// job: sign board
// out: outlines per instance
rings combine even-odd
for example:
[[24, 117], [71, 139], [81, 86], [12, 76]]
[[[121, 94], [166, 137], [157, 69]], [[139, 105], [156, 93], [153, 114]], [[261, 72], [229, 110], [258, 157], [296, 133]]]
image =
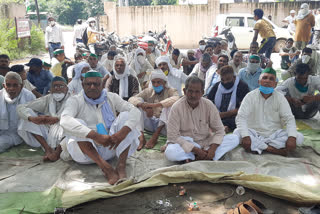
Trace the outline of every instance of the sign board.
[[16, 24], [16, 30], [17, 38], [22, 38], [29, 37], [31, 36], [30, 32], [29, 19], [23, 18], [17, 18], [16, 16], [15, 20]]

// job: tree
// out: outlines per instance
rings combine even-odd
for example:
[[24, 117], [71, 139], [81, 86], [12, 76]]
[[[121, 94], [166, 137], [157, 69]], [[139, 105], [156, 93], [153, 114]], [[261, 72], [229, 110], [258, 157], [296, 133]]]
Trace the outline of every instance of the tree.
[[152, 3], [150, 4], [155, 5], [174, 5], [178, 3], [178, 1], [176, 0], [152, 0]]

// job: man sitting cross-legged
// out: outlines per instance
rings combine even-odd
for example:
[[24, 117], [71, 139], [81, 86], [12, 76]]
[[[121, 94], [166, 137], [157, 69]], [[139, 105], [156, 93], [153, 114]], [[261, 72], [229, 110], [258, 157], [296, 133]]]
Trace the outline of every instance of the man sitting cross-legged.
[[[261, 154], [264, 150], [268, 152], [281, 155], [286, 156], [288, 152], [295, 150], [297, 144], [303, 144], [303, 135], [296, 131], [296, 127], [295, 120], [288, 103], [285, 97], [279, 92], [273, 90], [276, 86], [276, 71], [271, 68], [266, 68], [260, 76], [259, 83], [260, 87], [248, 93], [242, 102], [236, 118], [237, 129], [234, 132], [241, 140], [242, 145], [246, 151], [252, 151]], [[284, 126], [286, 126], [286, 130], [283, 130]]]
[[22, 104], [31, 101], [35, 99], [35, 96], [28, 90], [23, 87], [23, 83], [20, 75], [14, 72], [8, 72], [5, 77], [3, 85], [4, 89], [0, 90], [0, 153], [5, 151], [11, 147], [22, 143], [23, 139], [19, 136], [18, 132], [19, 122], [19, 117], [16, 111], [17, 104]]
[[177, 90], [169, 87], [167, 77], [161, 70], [157, 69], [151, 73], [151, 78], [152, 88], [147, 88], [135, 96], [130, 98], [129, 101], [130, 102], [142, 110], [141, 127], [140, 146], [139, 144], [138, 150], [142, 149], [145, 143], [143, 131], [145, 129], [149, 131], [154, 132], [151, 139], [147, 143], [145, 148], [151, 149], [156, 145], [158, 138], [160, 134], [166, 135], [166, 127], [167, 118], [169, 114], [170, 108], [179, 98]]
[[167, 146], [165, 149], [165, 155], [168, 160], [173, 161], [183, 161], [188, 162], [191, 160], [219, 160], [224, 154], [233, 149], [239, 144], [238, 137], [232, 134], [224, 136], [225, 134], [224, 127], [219, 116], [219, 112], [213, 103], [209, 100], [202, 97], [204, 93], [204, 82], [196, 76], [192, 76], [187, 79], [184, 91], [185, 95], [172, 106], [167, 125], [167, 138], [168, 136]]
[[286, 80], [279, 86], [276, 89], [283, 92], [289, 103], [291, 108], [292, 112], [296, 119], [308, 119], [313, 117], [319, 112], [320, 108], [320, 95], [314, 93], [320, 90], [320, 76], [312, 76], [310, 73], [310, 68], [307, 64], [301, 63], [296, 66], [295, 77], [292, 77]]
[[[141, 112], [131, 104], [123, 100], [119, 95], [106, 91], [103, 86], [103, 76], [98, 72], [90, 71], [85, 74], [83, 82], [83, 91], [77, 95], [69, 98], [62, 114], [60, 123], [64, 130], [70, 137], [62, 147], [64, 153], [68, 152], [74, 161], [81, 164], [85, 164], [96, 163], [101, 169], [107, 178], [110, 184], [114, 184], [120, 179], [126, 178], [126, 163], [127, 157], [132, 155], [136, 151], [139, 144], [139, 139], [140, 133], [137, 128], [141, 116]], [[116, 169], [115, 169], [106, 161], [116, 156], [119, 158]], [[116, 115], [120, 112], [119, 116]]]
[[55, 161], [60, 158], [61, 148], [60, 143], [65, 136], [62, 128], [59, 123], [60, 117], [63, 110], [65, 106], [67, 100], [70, 96], [67, 85], [66, 80], [62, 77], [57, 76], [52, 79], [50, 94], [32, 101], [25, 104], [22, 104], [17, 107], [17, 111], [21, 119], [23, 119], [21, 129], [24, 133], [20, 133], [20, 135], [28, 145], [35, 147], [42, 147], [45, 151], [44, 160]]
[[240, 78], [236, 76], [232, 67], [230, 66], [223, 66], [220, 70], [221, 81], [215, 84], [211, 91], [210, 91], [208, 95], [208, 99], [212, 101], [216, 106], [220, 113], [220, 116], [225, 127], [225, 131], [228, 132], [233, 131], [236, 127], [235, 120], [238, 110], [243, 99], [249, 91], [249, 89], [246, 83], [240, 80]]

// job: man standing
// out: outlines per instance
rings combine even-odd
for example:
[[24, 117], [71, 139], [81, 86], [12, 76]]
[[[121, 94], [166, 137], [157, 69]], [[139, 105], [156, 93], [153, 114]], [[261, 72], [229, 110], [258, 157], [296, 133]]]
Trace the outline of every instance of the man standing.
[[[131, 97], [129, 100], [130, 103], [141, 109], [142, 114], [141, 123], [141, 129], [140, 144], [138, 150], [141, 150], [145, 144], [146, 144], [146, 148], [151, 149], [156, 145], [158, 138], [160, 134], [166, 135], [167, 131], [166, 128], [167, 118], [169, 114], [171, 106], [179, 99], [179, 95], [176, 89], [170, 88], [167, 82], [167, 78], [161, 70], [157, 69], [158, 70], [153, 71], [150, 78], [152, 84], [152, 88], [147, 88], [135, 96]], [[153, 132], [151, 139], [146, 143], [145, 140], [143, 133], [144, 129]]]
[[22, 104], [17, 107], [17, 112], [23, 121], [20, 129], [26, 133], [20, 135], [28, 145], [35, 147], [42, 147], [45, 152], [44, 160], [55, 161], [60, 158], [61, 148], [60, 143], [65, 136], [62, 128], [59, 123], [61, 115], [67, 100], [71, 96], [68, 92], [68, 88], [65, 79], [61, 77], [54, 77], [51, 84], [50, 94], [40, 98], [32, 101], [25, 104]]
[[225, 128], [225, 131], [228, 132], [232, 131], [236, 128], [235, 119], [236, 116], [241, 103], [244, 98], [249, 91], [247, 84], [240, 80], [240, 78], [236, 76], [231, 66], [223, 66], [220, 70], [221, 81], [217, 82], [212, 89], [208, 95], [208, 99], [212, 101], [216, 106], [220, 113], [220, 117]]
[[236, 51], [233, 56], [232, 60], [228, 62], [230, 63], [229, 64], [233, 69], [236, 75], [238, 74], [240, 69], [247, 67], [247, 64], [243, 62], [243, 55], [241, 51]]
[[20, 145], [24, 140], [19, 136], [18, 132], [19, 118], [16, 109], [18, 104], [22, 104], [26, 103], [35, 99], [35, 96], [29, 91], [23, 87], [23, 83], [20, 75], [14, 72], [8, 72], [5, 77], [5, 82], [3, 85], [4, 89], [0, 90], [0, 153], [3, 152], [13, 146]]
[[82, 37], [83, 35], [84, 30], [85, 30], [84, 26], [82, 24], [82, 20], [80, 19], [77, 20], [77, 24], [78, 25], [74, 26], [74, 33], [73, 46], [74, 46], [78, 43], [83, 43]]
[[43, 95], [46, 95], [48, 92], [51, 86], [51, 82], [53, 77], [50, 71], [46, 70], [43, 69], [42, 66], [43, 65], [42, 60], [41, 60], [37, 58], [33, 58], [29, 61], [30, 62], [24, 65], [29, 66], [29, 70], [27, 74], [27, 78], [31, 84], [32, 84], [36, 87], [38, 92]]
[[314, 35], [313, 40], [313, 45], [318, 51], [320, 48], [320, 40], [319, 42], [320, 38], [320, 8], [318, 8], [316, 13], [317, 15], [315, 17]]
[[290, 13], [289, 17], [288, 15], [284, 20], [281, 21], [283, 22], [289, 25], [288, 26], [287, 28], [291, 35], [293, 35], [295, 32], [295, 24], [294, 22], [296, 17], [295, 16], [295, 12], [296, 14], [295, 10], [291, 10]]
[[249, 60], [248, 64], [246, 68], [240, 69], [239, 73], [238, 77], [239, 75], [240, 80], [244, 81], [248, 86], [250, 91], [251, 91], [259, 87], [259, 78], [261, 74], [262, 70], [260, 66], [260, 57], [256, 55], [251, 55], [249, 59]]
[[[291, 151], [295, 150], [296, 144], [301, 145], [303, 142], [303, 134], [297, 133], [294, 116], [292, 115], [290, 107], [285, 97], [279, 92], [274, 90], [277, 84], [276, 79], [276, 71], [271, 68], [266, 68], [262, 73], [259, 80], [259, 89], [256, 89], [247, 94], [240, 106], [236, 120], [237, 128], [234, 132], [234, 134], [238, 135], [242, 145], [247, 152], [257, 152], [260, 154], [265, 151], [275, 154], [286, 156]], [[282, 129], [286, 126], [286, 130]]]
[[[126, 178], [126, 163], [127, 157], [131, 156], [136, 151], [139, 144], [138, 138], [141, 133], [135, 128], [138, 126], [141, 115], [140, 111], [131, 104], [121, 99], [121, 97], [113, 93], [106, 92], [102, 83], [102, 75], [98, 72], [86, 72], [83, 83], [83, 92], [75, 96], [69, 98], [62, 114], [60, 123], [66, 133], [70, 136], [62, 147], [64, 152], [68, 152], [71, 156], [73, 160], [80, 164], [96, 163], [101, 169], [111, 185], [115, 184], [118, 180]], [[119, 159], [115, 169], [106, 161], [115, 157], [116, 155]], [[120, 113], [118, 117], [116, 113]]]
[[225, 136], [224, 126], [221, 121], [218, 110], [210, 100], [202, 97], [204, 93], [204, 82], [196, 76], [191, 76], [186, 81], [186, 85], [184, 90], [185, 96], [178, 100], [172, 107], [170, 112], [168, 121], [167, 146], [165, 150], [165, 155], [168, 160], [173, 161], [183, 161], [188, 162], [191, 160], [219, 160], [224, 154], [238, 146], [239, 142], [236, 136], [232, 134]]
[[64, 43], [62, 31], [61, 27], [56, 23], [54, 18], [52, 17], [50, 17], [48, 18], [49, 26], [46, 27], [45, 34], [45, 46], [47, 51], [49, 51], [50, 59], [54, 58], [53, 57], [53, 51], [57, 49], [64, 49]]
[[285, 81], [279, 86], [276, 89], [280, 91], [284, 94], [290, 105], [292, 112], [296, 119], [308, 119], [313, 117], [319, 112], [320, 106], [320, 94], [315, 95], [317, 90], [320, 91], [320, 76], [314, 76], [310, 75], [310, 68], [307, 64], [301, 63], [296, 66], [295, 77], [290, 78]]
[[299, 11], [295, 21], [296, 29], [295, 37], [296, 45], [294, 46], [300, 50], [304, 49], [310, 40], [311, 36], [311, 29], [314, 27], [315, 23], [315, 18], [311, 11], [309, 10], [309, 6], [306, 2], [301, 5], [301, 9]]
[[263, 40], [262, 39], [261, 45], [258, 51], [259, 54], [265, 53], [265, 56], [270, 59], [271, 54], [274, 46], [276, 43], [276, 37], [271, 24], [267, 21], [263, 19], [263, 14], [264, 14], [263, 10], [259, 9], [255, 9], [254, 12], [254, 19], [256, 22], [254, 26], [254, 32], [255, 30], [254, 36], [252, 42], [256, 42], [259, 34]]

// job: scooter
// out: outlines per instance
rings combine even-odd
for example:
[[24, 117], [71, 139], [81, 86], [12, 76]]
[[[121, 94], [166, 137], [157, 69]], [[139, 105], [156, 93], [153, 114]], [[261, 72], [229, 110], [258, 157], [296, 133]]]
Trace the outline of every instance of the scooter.
[[228, 44], [228, 48], [232, 51], [232, 50], [236, 50], [237, 48], [235, 41], [235, 38], [233, 34], [232, 35], [231, 27], [224, 27], [221, 32], [218, 35], [218, 32], [214, 32], [216, 33], [212, 36], [214, 37], [204, 37], [204, 40], [205, 38], [207, 44], [213, 44], [217, 42], [219, 42], [223, 40], [226, 40]]

